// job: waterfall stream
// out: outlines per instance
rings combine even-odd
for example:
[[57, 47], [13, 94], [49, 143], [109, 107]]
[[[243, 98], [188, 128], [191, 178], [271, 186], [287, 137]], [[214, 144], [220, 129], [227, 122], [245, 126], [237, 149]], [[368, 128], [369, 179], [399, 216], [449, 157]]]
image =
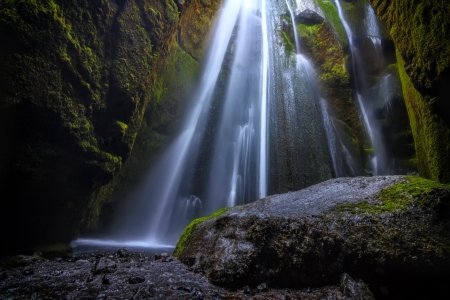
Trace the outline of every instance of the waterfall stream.
[[[337, 130], [326, 99], [322, 98], [315, 82], [317, 76], [312, 64], [302, 52], [294, 16], [300, 6], [317, 10], [313, 0], [296, 1], [246, 0], [226, 0], [221, 9], [204, 63], [203, 72], [184, 119], [183, 128], [164, 151], [145, 179], [145, 184], [136, 192], [117, 223], [120, 228], [114, 235], [114, 244], [122, 242], [126, 245], [147, 245], [153, 247], [174, 245], [184, 227], [194, 218], [210, 214], [220, 208], [248, 203], [271, 194], [285, 192], [307, 186], [333, 177], [346, 176], [350, 168], [352, 174], [357, 174], [355, 159], [343, 140], [342, 133]], [[374, 151], [370, 167], [375, 174], [387, 174], [389, 163], [379, 128], [372, 116], [373, 110], [382, 105], [372, 94], [386, 98], [382, 91], [396, 90], [387, 74], [376, 87], [376, 93], [364, 82], [355, 82], [359, 111]], [[362, 74], [358, 54], [354, 49], [352, 30], [347, 23], [340, 2], [336, 0], [336, 6], [348, 37], [352, 53], [354, 73]], [[290, 19], [295, 41], [295, 51], [286, 50], [280, 28], [282, 22], [287, 15]], [[374, 17], [368, 6], [368, 19], [373, 23], [367, 25], [366, 32], [381, 55], [380, 37]], [[93, 240], [84, 242], [94, 244]]]

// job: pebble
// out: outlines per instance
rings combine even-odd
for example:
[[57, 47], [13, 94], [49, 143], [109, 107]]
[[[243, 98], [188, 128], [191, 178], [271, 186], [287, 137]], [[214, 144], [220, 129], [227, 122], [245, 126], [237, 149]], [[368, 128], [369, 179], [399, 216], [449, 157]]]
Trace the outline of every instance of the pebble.
[[31, 268], [27, 268], [23, 270], [22, 275], [28, 276], [34, 274], [34, 269]]
[[133, 277], [132, 277], [127, 281], [131, 284], [136, 284], [141, 283], [145, 281], [145, 278], [141, 276], [135, 276]]

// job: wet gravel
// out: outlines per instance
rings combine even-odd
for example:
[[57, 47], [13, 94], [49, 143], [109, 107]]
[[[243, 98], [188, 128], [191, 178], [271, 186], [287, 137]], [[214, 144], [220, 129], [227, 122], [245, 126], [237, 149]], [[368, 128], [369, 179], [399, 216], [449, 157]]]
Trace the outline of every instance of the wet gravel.
[[230, 290], [213, 285], [201, 274], [192, 271], [169, 254], [153, 254], [142, 252], [130, 252], [123, 249], [115, 252], [105, 253], [92, 252], [81, 255], [68, 255], [63, 258], [48, 260], [35, 256], [19, 256], [11, 258], [0, 265], [0, 299], [134, 299], [352, 299], [344, 295], [346, 289], [339, 286], [330, 286], [319, 288], [309, 288], [301, 290], [271, 288], [269, 283], [262, 283], [253, 287], [246, 286], [238, 290]]

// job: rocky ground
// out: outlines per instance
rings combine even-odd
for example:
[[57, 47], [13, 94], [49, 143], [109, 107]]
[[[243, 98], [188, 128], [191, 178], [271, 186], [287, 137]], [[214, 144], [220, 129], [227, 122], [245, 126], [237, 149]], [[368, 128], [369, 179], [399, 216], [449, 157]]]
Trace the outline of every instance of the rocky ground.
[[7, 299], [360, 299], [435, 299], [450, 294], [450, 233], [450, 186], [413, 176], [377, 176], [333, 179], [297, 192], [271, 196], [246, 205], [220, 210], [211, 216], [195, 220], [184, 231], [174, 251], [175, 256], [123, 250], [66, 255], [49, 260], [36, 256], [16, 256], [4, 261], [0, 267], [0, 300]]
[[372, 299], [366, 285], [362, 282], [353, 280], [347, 275], [342, 276], [340, 285], [317, 288], [307, 288], [302, 290], [286, 289], [276, 289], [263, 282], [259, 285], [235, 290], [226, 289], [213, 285], [200, 273], [195, 273], [175, 258], [167, 254], [152, 254], [141, 252], [130, 252], [123, 249], [116, 252], [106, 253], [95, 252], [81, 255], [67, 255], [63, 258], [49, 260], [34, 256], [19, 256], [8, 259], [0, 266], [0, 299], [156, 299]]

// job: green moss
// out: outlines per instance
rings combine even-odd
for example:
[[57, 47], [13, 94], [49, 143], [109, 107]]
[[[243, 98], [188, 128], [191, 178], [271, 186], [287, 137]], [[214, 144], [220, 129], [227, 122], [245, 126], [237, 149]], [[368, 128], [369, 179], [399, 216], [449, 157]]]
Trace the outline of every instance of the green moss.
[[406, 182], [398, 183], [379, 192], [375, 197], [380, 200], [382, 204], [378, 205], [370, 204], [366, 202], [362, 202], [351, 204], [344, 204], [339, 206], [337, 210], [344, 212], [349, 212], [353, 214], [362, 214], [366, 212], [373, 214], [391, 213], [402, 212], [406, 211], [411, 204], [414, 204], [423, 208], [431, 207], [431, 201], [436, 199], [433, 195], [437, 189], [450, 189], [450, 185], [443, 184], [416, 176], [407, 176]]
[[317, 3], [320, 8], [324, 14], [324, 15], [326, 19], [331, 25], [335, 34], [343, 45], [346, 46], [348, 45], [348, 41], [345, 30], [343, 26], [339, 17], [338, 11], [333, 2], [328, 0], [317, 0]]
[[294, 52], [296, 47], [295, 46], [293, 42], [287, 33], [283, 30], [281, 31], [282, 37], [282, 38], [286, 51], [290, 53], [290, 52]]
[[308, 25], [301, 24], [297, 24], [296, 27], [299, 33], [299, 36], [302, 38], [312, 38], [318, 34], [319, 28], [323, 25], [321, 24], [317, 24], [308, 26]]
[[380, 0], [369, 0], [380, 18], [386, 23], [392, 37], [401, 55], [407, 63], [406, 67], [414, 85], [420, 90], [424, 88], [431, 88], [439, 77], [440, 73], [450, 67], [450, 40], [447, 38], [450, 33], [449, 28], [450, 21], [448, 17], [450, 13], [450, 6], [448, 2], [417, 1], [399, 0], [394, 3]]
[[170, 132], [169, 127], [172, 127], [180, 114], [180, 110], [183, 106], [182, 104], [187, 98], [197, 77], [199, 70], [199, 63], [196, 61], [176, 43], [174, 43], [167, 58], [165, 60], [161, 71], [156, 78], [154, 88], [152, 91], [148, 109], [149, 113], [146, 117], [150, 126], [157, 131], [163, 127], [165, 132]]
[[116, 121], [116, 124], [119, 126], [122, 133], [123, 136], [125, 134], [128, 127], [128, 125], [123, 122], [119, 121]]
[[219, 216], [226, 212], [231, 208], [229, 207], [225, 207], [212, 214], [211, 216], [199, 218], [192, 221], [184, 230], [178, 241], [173, 254], [174, 256], [178, 256], [182, 253], [185, 248], [189, 243], [199, 224], [206, 221]]
[[364, 148], [364, 151], [367, 153], [372, 155], [373, 153], [374, 155], [374, 148]]
[[398, 66], [400, 78], [402, 83], [403, 93], [413, 135], [418, 163], [418, 170], [421, 176], [434, 180], [446, 183], [450, 183], [450, 130], [442, 119], [433, 113], [428, 103], [434, 100], [428, 99], [418, 92], [412, 83], [410, 78], [406, 73], [404, 60], [397, 51]]
[[33, 247], [33, 250], [41, 256], [47, 258], [63, 257], [65, 254], [72, 253], [72, 249], [69, 245], [61, 243], [57, 244], [51, 245], [45, 245], [37, 246]]

